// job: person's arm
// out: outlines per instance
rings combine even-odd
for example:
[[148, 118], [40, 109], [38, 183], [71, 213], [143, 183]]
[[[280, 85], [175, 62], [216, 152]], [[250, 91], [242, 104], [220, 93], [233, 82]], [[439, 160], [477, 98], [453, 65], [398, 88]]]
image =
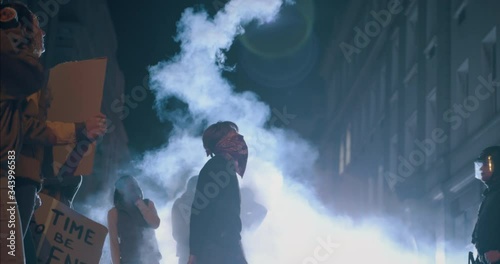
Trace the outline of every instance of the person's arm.
[[46, 121], [47, 126], [53, 131], [56, 136], [56, 145], [62, 145], [74, 143], [77, 141], [77, 134], [84, 130], [85, 126], [84, 123], [61, 122], [50, 121]]
[[46, 123], [38, 120], [37, 118], [24, 116], [22, 126], [25, 143], [30, 144], [40, 144], [46, 146], [52, 146], [57, 143], [57, 139], [56, 134], [52, 129], [48, 127]]
[[155, 229], [159, 227], [160, 223], [160, 219], [158, 215], [155, 207], [153, 202], [149, 199], [147, 206], [143, 199], [138, 199], [135, 204], [139, 209], [143, 217], [150, 226]]
[[112, 209], [108, 211], [108, 223], [110, 248], [111, 252], [112, 262], [114, 264], [120, 264], [120, 252], [118, 239], [117, 222], [118, 217], [116, 208], [112, 208]]
[[76, 141], [87, 140], [92, 141], [99, 136], [105, 134], [107, 130], [104, 123], [100, 120], [105, 120], [106, 116], [100, 113], [88, 119], [85, 123], [81, 122], [76, 123], [60, 122], [50, 122], [52, 121], [40, 122], [37, 118], [24, 116], [23, 120], [24, 134], [27, 143], [38, 143], [46, 146], [63, 145], [78, 142]]

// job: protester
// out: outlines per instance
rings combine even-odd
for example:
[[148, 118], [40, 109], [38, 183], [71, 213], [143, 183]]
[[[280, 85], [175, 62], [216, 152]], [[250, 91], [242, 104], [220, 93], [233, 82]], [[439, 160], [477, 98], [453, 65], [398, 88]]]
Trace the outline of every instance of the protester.
[[159, 250], [154, 230], [159, 227], [160, 221], [154, 204], [151, 200], [143, 198], [143, 193], [137, 181], [132, 176], [123, 176], [115, 182], [114, 203], [114, 207], [108, 211], [108, 225], [110, 246], [113, 264], [157, 264], [162, 257]]
[[190, 227], [190, 251], [189, 264], [247, 264], [241, 244], [241, 235], [242, 225], [240, 217], [240, 192], [237, 174], [243, 177], [247, 163], [248, 149], [242, 135], [238, 134], [238, 126], [229, 120], [211, 125], [204, 131], [202, 140], [207, 156], [211, 157], [200, 171], [195, 196], [191, 210]]

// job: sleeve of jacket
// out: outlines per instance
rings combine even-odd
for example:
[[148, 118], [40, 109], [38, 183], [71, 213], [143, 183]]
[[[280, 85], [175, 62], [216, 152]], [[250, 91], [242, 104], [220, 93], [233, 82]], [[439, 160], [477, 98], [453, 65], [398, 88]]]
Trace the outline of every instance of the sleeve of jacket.
[[41, 144], [47, 146], [54, 146], [57, 142], [56, 134], [49, 128], [45, 122], [40, 122], [37, 118], [24, 116], [23, 118], [23, 122], [22, 126], [25, 143], [30, 143]]
[[200, 172], [196, 188], [196, 191], [191, 209], [189, 238], [190, 252], [191, 255], [198, 256], [202, 249], [203, 243], [206, 238], [206, 232], [208, 223], [212, 220], [214, 213], [214, 208], [213, 204], [217, 201], [213, 201], [218, 197], [208, 198], [204, 193], [204, 191], [209, 184], [215, 182], [210, 176], [208, 172], [210, 169], [206, 165]]
[[71, 144], [76, 142], [80, 134], [83, 134], [84, 126], [82, 123], [51, 122], [49, 121], [44, 122], [40, 121], [36, 118], [32, 117], [26, 117], [26, 115], [23, 119], [23, 130], [25, 137], [26, 143], [36, 143], [41, 144], [47, 146]]
[[21, 35], [20, 29], [16, 28], [17, 29], [0, 30], [0, 69], [2, 77], [0, 84], [2, 96], [9, 96], [17, 98], [24, 98], [37, 91], [45, 84], [45, 74], [39, 60], [34, 54], [34, 53], [25, 47], [18, 48], [15, 43], [15, 37]]
[[48, 127], [52, 130], [55, 135], [56, 139], [56, 145], [61, 145], [75, 143], [77, 139], [77, 134], [76, 127], [75, 123], [60, 122], [46, 121]]

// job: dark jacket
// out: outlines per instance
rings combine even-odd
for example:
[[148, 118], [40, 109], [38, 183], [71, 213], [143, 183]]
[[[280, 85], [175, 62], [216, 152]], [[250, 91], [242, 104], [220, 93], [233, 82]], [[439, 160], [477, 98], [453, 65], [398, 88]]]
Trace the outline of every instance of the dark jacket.
[[472, 242], [476, 247], [479, 254], [482, 255], [489, 251], [496, 250], [500, 250], [500, 180], [496, 179], [495, 183], [489, 184], [489, 185], [483, 194], [484, 198], [481, 204], [478, 215], [478, 219], [475, 226], [472, 238]]
[[[236, 172], [234, 170], [234, 166], [230, 166], [231, 163], [224, 158], [216, 155], [207, 162], [200, 172], [196, 188], [195, 196], [191, 210], [190, 227], [190, 254], [198, 257], [208, 246], [215, 245], [222, 248], [240, 250], [240, 242], [241, 238], [240, 234], [242, 227], [240, 216], [240, 194], [239, 185]], [[223, 252], [226, 254], [231, 252]]]

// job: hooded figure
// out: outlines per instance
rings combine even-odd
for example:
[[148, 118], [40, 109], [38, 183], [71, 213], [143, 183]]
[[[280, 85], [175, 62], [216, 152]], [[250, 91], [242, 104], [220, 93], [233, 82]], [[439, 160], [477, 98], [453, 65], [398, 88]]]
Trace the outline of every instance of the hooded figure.
[[113, 264], [158, 264], [162, 257], [159, 251], [154, 229], [159, 227], [160, 221], [153, 202], [148, 199], [143, 199], [143, 193], [137, 181], [132, 176], [124, 176], [117, 180], [115, 185], [114, 200], [114, 207], [108, 213], [108, 225], [110, 240], [109, 238]]
[[242, 135], [238, 134], [238, 127], [233, 122], [225, 121], [211, 125], [203, 132], [203, 143], [207, 156], [211, 157], [200, 171], [196, 187], [196, 191], [191, 210], [190, 225], [190, 238], [189, 242], [190, 250], [189, 264], [247, 264], [241, 244], [241, 235], [242, 225], [240, 217], [240, 192], [237, 173], [243, 178], [247, 162], [248, 150]]
[[483, 200], [480, 206], [478, 217], [472, 236], [472, 242], [475, 246], [479, 255], [479, 259], [484, 263], [496, 264], [500, 264], [500, 177], [500, 146], [493, 146], [484, 149], [475, 162], [476, 177], [486, 185], [486, 189], [483, 194]]

